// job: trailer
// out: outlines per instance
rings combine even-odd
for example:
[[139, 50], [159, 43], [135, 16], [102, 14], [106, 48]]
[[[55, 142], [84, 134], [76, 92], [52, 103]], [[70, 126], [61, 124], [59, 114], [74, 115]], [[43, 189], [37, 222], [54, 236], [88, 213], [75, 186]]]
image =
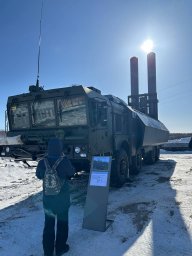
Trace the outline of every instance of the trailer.
[[32, 159], [34, 160], [42, 158], [46, 152], [49, 139], [56, 136], [62, 140], [64, 147], [64, 151], [71, 161], [77, 171], [82, 170], [89, 170], [92, 156], [112, 156], [112, 162], [111, 181], [114, 186], [119, 186], [123, 185], [130, 174], [137, 174], [140, 170], [142, 166], [142, 161], [148, 164], [153, 164], [159, 159], [160, 149], [160, 145], [164, 144], [168, 139], [169, 132], [165, 126], [158, 120], [157, 111], [157, 103], [156, 84], [154, 70], [155, 61], [154, 54], [150, 54], [148, 57], [149, 94], [138, 94], [138, 74], [137, 58], [131, 58], [131, 81], [132, 95], [128, 97], [128, 104], [116, 96], [110, 95], [102, 95], [101, 91], [93, 87], [87, 87], [79, 85], [48, 90], [44, 90], [38, 86], [29, 86], [29, 93], [25, 93], [20, 95], [10, 96], [7, 103], [7, 115], [9, 126], [7, 137], [14, 139], [17, 135], [17, 139], [20, 143], [9, 145], [2, 145], [3, 149], [0, 155], [9, 156], [23, 160]]
[[176, 139], [170, 140], [168, 140], [168, 142], [162, 145], [161, 148], [168, 151], [191, 151], [192, 149], [192, 137], [185, 137], [183, 138]]

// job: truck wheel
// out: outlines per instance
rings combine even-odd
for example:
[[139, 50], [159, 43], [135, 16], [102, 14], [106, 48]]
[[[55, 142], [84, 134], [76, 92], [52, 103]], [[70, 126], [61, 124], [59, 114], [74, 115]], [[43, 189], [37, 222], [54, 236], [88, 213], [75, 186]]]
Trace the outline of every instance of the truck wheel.
[[121, 149], [123, 150], [118, 151], [114, 161], [112, 164], [112, 170], [111, 181], [112, 186], [119, 187], [121, 187], [126, 181], [129, 176], [129, 165], [128, 156], [125, 150]]
[[138, 151], [136, 155], [136, 156], [133, 157], [132, 162], [131, 174], [136, 175], [139, 173], [142, 167], [142, 156], [141, 151]]
[[144, 160], [145, 164], [151, 164], [155, 163], [156, 159], [156, 150], [154, 147], [153, 149], [146, 153], [145, 158], [144, 156]]

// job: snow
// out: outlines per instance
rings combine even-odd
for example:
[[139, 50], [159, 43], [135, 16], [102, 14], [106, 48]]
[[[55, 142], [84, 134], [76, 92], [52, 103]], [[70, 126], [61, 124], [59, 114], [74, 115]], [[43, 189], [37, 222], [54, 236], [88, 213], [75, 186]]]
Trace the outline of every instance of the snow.
[[1, 136], [0, 139], [0, 145], [14, 145], [23, 144], [21, 140], [21, 135], [16, 136], [10, 137], [5, 136]]
[[[104, 232], [100, 232], [84, 229], [82, 229], [88, 174], [83, 173], [79, 173], [78, 177], [71, 181], [71, 192], [72, 204], [70, 208], [70, 224], [69, 239], [70, 251], [65, 255], [74, 256], [80, 255], [83, 256], [133, 256], [137, 255], [146, 256], [192, 256], [192, 210], [191, 206], [192, 196], [191, 190], [192, 186], [192, 159], [191, 152], [177, 153], [162, 151], [160, 160], [154, 165], [149, 166], [145, 165], [139, 175], [131, 178], [123, 187], [119, 189], [111, 188], [109, 193], [108, 210], [108, 218], [114, 220], [111, 226]], [[30, 162], [31, 168], [21, 162], [16, 162], [9, 158], [5, 159], [0, 157], [0, 256], [39, 256], [43, 255], [42, 244], [42, 233], [44, 221], [44, 217], [42, 205], [42, 195], [41, 182], [35, 176], [35, 166], [36, 162]]]

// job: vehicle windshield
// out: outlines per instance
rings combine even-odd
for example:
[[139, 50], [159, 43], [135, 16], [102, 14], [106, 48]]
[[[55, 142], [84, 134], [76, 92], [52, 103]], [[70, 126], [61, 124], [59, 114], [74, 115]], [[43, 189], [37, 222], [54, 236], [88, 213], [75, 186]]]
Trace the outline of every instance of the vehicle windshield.
[[67, 126], [82, 125], [86, 125], [87, 123], [86, 106], [85, 101], [85, 97], [81, 96], [72, 96], [74, 97], [62, 98], [57, 100], [57, 104], [59, 115], [59, 125], [62, 126]]
[[[61, 98], [56, 100], [56, 106], [53, 99], [43, 100], [36, 100], [30, 104], [24, 103], [15, 104], [11, 106], [10, 111], [12, 127], [14, 129], [19, 129], [30, 128], [30, 119], [31, 119], [33, 127], [52, 127], [56, 126], [56, 113], [58, 114], [58, 118], [59, 126], [67, 126], [86, 125], [87, 123], [86, 105], [85, 101], [85, 97], [81, 96], [71, 96], [73, 97]], [[30, 118], [29, 113], [29, 105], [30, 109], [31, 118]], [[57, 111], [55, 111], [55, 106], [57, 107]]]
[[33, 126], [40, 126], [47, 127], [51, 127], [56, 125], [55, 114], [54, 105], [54, 101], [52, 100], [40, 100], [33, 102], [31, 106], [32, 116], [32, 122]]
[[26, 103], [20, 103], [18, 104], [13, 104], [10, 109], [11, 123], [13, 129], [20, 129], [29, 128], [30, 125], [29, 118], [28, 104]]

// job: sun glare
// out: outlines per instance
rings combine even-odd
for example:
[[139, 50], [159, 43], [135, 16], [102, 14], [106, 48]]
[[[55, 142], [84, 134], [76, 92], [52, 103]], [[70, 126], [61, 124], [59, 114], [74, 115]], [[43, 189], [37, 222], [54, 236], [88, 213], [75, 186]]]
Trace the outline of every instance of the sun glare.
[[154, 47], [154, 43], [153, 42], [151, 39], [147, 39], [149, 40], [144, 41], [142, 45], [141, 44], [141, 48], [144, 52], [148, 53], [152, 51]]

